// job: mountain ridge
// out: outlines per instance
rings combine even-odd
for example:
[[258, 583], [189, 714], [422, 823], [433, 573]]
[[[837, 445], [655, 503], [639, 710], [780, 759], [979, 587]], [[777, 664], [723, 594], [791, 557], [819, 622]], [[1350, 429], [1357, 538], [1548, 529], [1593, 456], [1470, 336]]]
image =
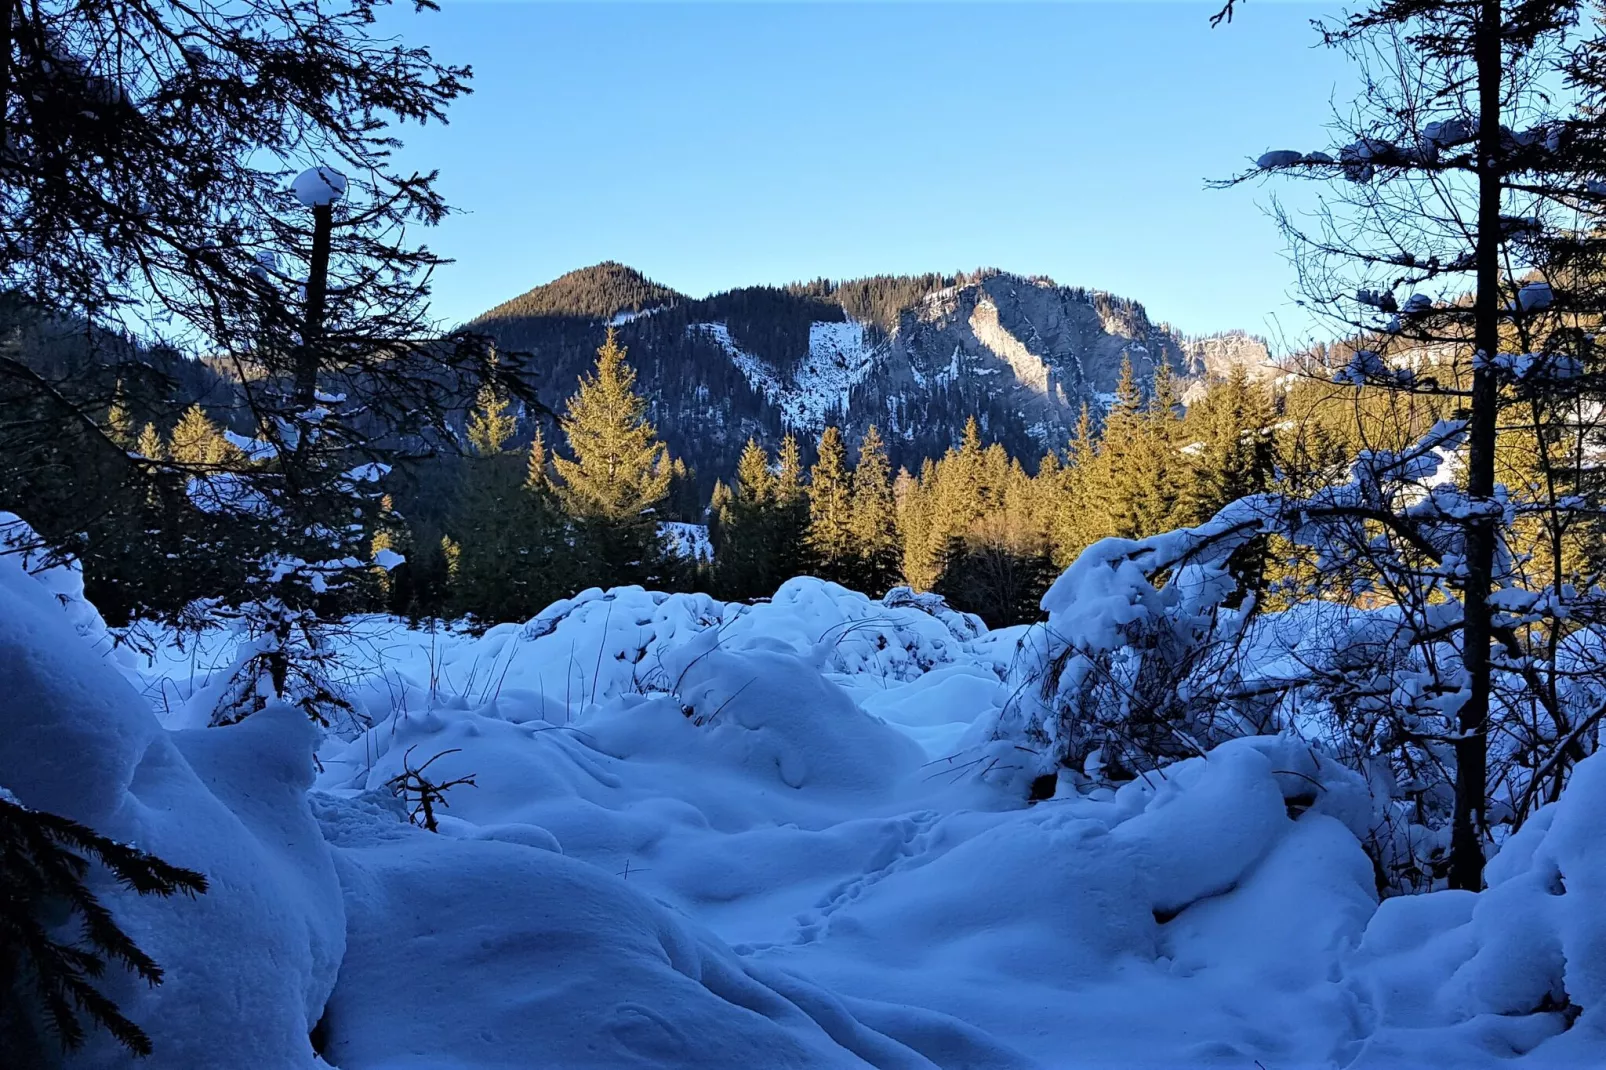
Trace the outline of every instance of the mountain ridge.
[[700, 484], [728, 476], [748, 436], [773, 449], [789, 429], [807, 442], [827, 423], [839, 424], [851, 443], [876, 423], [888, 442], [893, 463], [914, 469], [956, 441], [967, 417], [975, 414], [988, 436], [1024, 457], [1064, 445], [1084, 403], [1098, 416], [1107, 405], [1125, 360], [1145, 383], [1163, 361], [1185, 389], [1225, 375], [1235, 362], [1262, 376], [1275, 369], [1264, 341], [1239, 331], [1192, 338], [1150, 317], [1143, 303], [1115, 294], [989, 268], [949, 275], [880, 276], [737, 288], [695, 299], [620, 263], [606, 261], [570, 272], [503, 302], [470, 321], [505, 347], [532, 353], [542, 402], [557, 409], [589, 364], [607, 329], [617, 329], [660, 432], [675, 453], [697, 468]]

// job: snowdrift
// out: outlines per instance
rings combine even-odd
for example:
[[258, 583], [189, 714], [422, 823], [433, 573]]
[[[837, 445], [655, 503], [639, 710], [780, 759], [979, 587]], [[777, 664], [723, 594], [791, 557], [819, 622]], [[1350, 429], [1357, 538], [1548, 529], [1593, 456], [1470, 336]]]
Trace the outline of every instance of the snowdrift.
[[[194, 902], [146, 902], [105, 889], [119, 919], [169, 972], [168, 984], [149, 992], [112, 977], [108, 989], [153, 1038], [159, 1067], [334, 1065], [342, 1068], [591, 1066], [1184, 1067], [1596, 1066], [1606, 1060], [1606, 832], [1606, 761], [1587, 759], [1566, 794], [1525, 827], [1491, 866], [1489, 891], [1378, 899], [1373, 867], [1360, 845], [1378, 813], [1368, 782], [1309, 743], [1287, 735], [1233, 739], [1119, 786], [1067, 783], [1029, 805], [1025, 785], [1040, 772], [1026, 740], [1003, 731], [1041, 637], [1025, 629], [996, 631], [906, 590], [878, 602], [816, 579], [791, 580], [768, 603], [746, 606], [630, 588], [589, 592], [479, 636], [366, 617], [341, 641], [366, 730], [318, 739], [298, 714], [274, 708], [227, 729], [186, 728], [233, 651], [227, 634], [159, 649], [133, 666], [11, 558], [0, 560], [0, 779], [28, 805], [57, 811], [209, 874], [214, 889]], [[428, 760], [435, 782], [472, 777], [446, 793], [436, 834], [413, 826], [390, 784]], [[101, 1041], [72, 1065], [120, 1066], [123, 1056]], [[1081, 624], [1093, 636], [1131, 623], [1113, 609]]]

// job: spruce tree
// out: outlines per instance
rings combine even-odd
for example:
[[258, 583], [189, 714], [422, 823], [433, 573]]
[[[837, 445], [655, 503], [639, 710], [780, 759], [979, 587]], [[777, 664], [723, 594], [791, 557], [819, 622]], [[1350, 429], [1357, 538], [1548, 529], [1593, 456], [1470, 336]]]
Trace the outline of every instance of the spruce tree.
[[135, 451], [141, 456], [154, 461], [166, 460], [166, 447], [159, 432], [154, 423], [147, 422], [140, 432], [135, 445]]
[[918, 477], [910, 480], [900, 500], [899, 524], [902, 532], [902, 573], [904, 581], [917, 590], [930, 590], [941, 572], [941, 552], [946, 540], [938, 521], [936, 505], [937, 464], [928, 457], [923, 463]]
[[659, 509], [668, 492], [672, 474], [665, 447], [646, 418], [646, 402], [634, 389], [635, 377], [611, 327], [591, 375], [582, 378], [578, 392], [569, 399], [562, 424], [571, 457], [554, 457], [560, 501], [576, 526], [589, 575], [599, 586], [648, 582], [659, 572], [664, 554], [658, 534]]
[[777, 573], [778, 552], [777, 535], [781, 516], [776, 499], [776, 479], [769, 470], [768, 456], [756, 440], [750, 438], [740, 456], [734, 490], [717, 483], [711, 506], [718, 532], [716, 547], [716, 582], [722, 596], [735, 599], [746, 599], [773, 593], [781, 578]]
[[480, 457], [493, 457], [502, 454], [515, 433], [516, 417], [510, 412], [511, 406], [506, 393], [498, 387], [493, 379], [488, 379], [480, 388], [467, 421], [466, 430], [470, 448]]
[[118, 382], [114, 395], [114, 398], [105, 418], [105, 429], [107, 436], [115, 445], [125, 450], [133, 448], [135, 443], [135, 435], [132, 416], [126, 404], [126, 399], [122, 384]]
[[[152, 1055], [150, 1038], [93, 983], [115, 963], [153, 986], [163, 983], [163, 969], [137, 946], [86, 882], [92, 862], [112, 874], [122, 886], [140, 895], [195, 895], [208, 890], [205, 875], [164, 862], [128, 844], [116, 842], [66, 818], [30, 809], [0, 789], [0, 957], [0, 1046], [8, 1066], [45, 1066], [56, 1062], [47, 1033], [67, 1052], [79, 1048], [86, 1038], [86, 1024], [102, 1027], [135, 1056]], [[77, 935], [71, 935], [71, 921], [77, 921]]]
[[550, 491], [552, 486], [548, 469], [549, 461], [542, 429], [538, 426], [535, 430], [531, 446], [526, 455], [524, 487], [527, 491], [535, 492]]
[[843, 583], [852, 583], [856, 566], [855, 542], [852, 526], [851, 476], [846, 463], [846, 450], [839, 429], [828, 425], [823, 431], [817, 449], [818, 459], [811, 469], [808, 493], [809, 509], [808, 546], [814, 556], [818, 574], [823, 578]]
[[233, 457], [233, 448], [224, 437], [222, 431], [211, 419], [199, 404], [193, 404], [183, 414], [170, 436], [167, 454], [170, 459], [179, 464], [192, 467], [218, 467]]
[[876, 426], [871, 424], [860, 443], [857, 462], [853, 470], [850, 527], [856, 560], [854, 585], [873, 597], [881, 596], [897, 579], [900, 569], [899, 536], [897, 525], [897, 509], [886, 450]]
[[508, 448], [515, 428], [507, 395], [490, 382], [480, 391], [466, 424], [473, 453], [466, 461], [450, 525], [458, 550], [452, 587], [453, 610], [487, 623], [529, 619], [554, 600], [572, 592], [573, 581], [566, 529], [547, 477], [544, 439], [539, 430], [522, 460]]
[[1068, 567], [1086, 547], [1106, 535], [1107, 503], [1094, 497], [1101, 474], [1099, 468], [1098, 445], [1089, 405], [1084, 401], [1072, 436], [1068, 445], [1066, 463], [1061, 472], [1058, 499], [1050, 529], [1055, 564], [1061, 568]]
[[[379, 514], [370, 543], [370, 560], [374, 562], [372, 569], [375, 590], [380, 604], [386, 611], [399, 614], [405, 612], [411, 599], [410, 570], [406, 560], [409, 550], [407, 529], [396, 512], [392, 497], [388, 494], [381, 497]], [[390, 554], [399, 556], [404, 559], [399, 565], [388, 559]]]
[[771, 548], [774, 555], [774, 578], [779, 582], [814, 571], [814, 560], [807, 538], [809, 526], [809, 502], [804, 476], [801, 449], [795, 435], [789, 431], [783, 438], [778, 457], [777, 473], [773, 485], [773, 505], [770, 511]]
[[461, 564], [461, 546], [449, 535], [443, 535], [440, 541], [440, 551], [444, 564], [448, 589], [455, 592], [459, 576]]
[[[1275, 455], [1270, 400], [1263, 389], [1249, 381], [1245, 368], [1235, 364], [1226, 381], [1212, 387], [1190, 415], [1199, 446], [1193, 458], [1181, 510], [1186, 523], [1203, 523], [1231, 501], [1270, 490], [1275, 474]], [[1230, 562], [1240, 591], [1229, 604], [1236, 605], [1246, 593], [1258, 593], [1264, 588], [1269, 541], [1262, 536], [1237, 549]]]
[[[447, 213], [430, 167], [397, 169], [395, 122], [442, 120], [448, 104], [467, 89], [468, 69], [437, 63], [427, 48], [375, 33], [380, 3], [217, 6], [44, 0], [0, 7], [0, 142], [8, 146], [1, 163], [0, 289], [13, 296], [8, 309], [32, 321], [72, 324], [97, 346], [95, 359], [62, 371], [36, 369], [15, 351], [0, 353], [0, 450], [33, 477], [0, 481], [0, 498], [26, 515], [57, 549], [82, 549], [82, 533], [105, 544], [101, 557], [159, 545], [98, 524], [107, 503], [82, 480], [73, 496], [46, 496], [62, 443], [81, 433], [124, 451], [115, 383], [133, 386], [144, 405], [183, 394], [172, 362], [150, 360], [154, 347], [121, 344], [126, 331], [181, 338], [226, 384], [207, 401], [251, 416], [283, 448], [274, 464], [230, 454], [197, 462], [227, 473], [240, 499], [273, 503], [289, 532], [344, 530], [353, 506], [289, 517], [315, 498], [304, 479], [286, 477], [309, 453], [329, 452], [334, 479], [397, 443], [438, 443], [461, 402], [458, 388], [483, 361], [483, 341], [461, 333], [443, 339], [426, 315], [429, 276], [442, 259], [410, 240]], [[316, 228], [290, 218], [292, 198], [314, 195], [286, 179], [315, 158], [325, 174], [341, 174], [345, 203], [313, 206]], [[188, 589], [173, 579], [146, 593], [143, 607], [176, 618], [196, 593], [239, 600], [266, 587]], [[171, 459], [143, 450], [108, 463], [107, 474], [130, 484], [164, 475]], [[315, 555], [264, 535], [277, 560], [359, 560], [361, 552]], [[259, 561], [260, 545], [232, 551]], [[362, 421], [342, 421], [342, 399]], [[45, 407], [49, 420], [18, 419]]]
[[1187, 521], [1183, 501], [1186, 488], [1186, 468], [1178, 452], [1178, 406], [1168, 365], [1162, 362], [1157, 367], [1151, 392], [1140, 419], [1139, 432], [1124, 466], [1122, 480], [1131, 506], [1130, 537], [1142, 537], [1167, 531]]

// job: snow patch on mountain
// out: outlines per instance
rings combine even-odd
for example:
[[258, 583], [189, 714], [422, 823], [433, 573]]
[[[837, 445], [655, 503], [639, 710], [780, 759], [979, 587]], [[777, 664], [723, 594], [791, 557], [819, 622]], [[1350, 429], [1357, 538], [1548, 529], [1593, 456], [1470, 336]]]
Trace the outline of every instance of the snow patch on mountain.
[[707, 525], [676, 521], [659, 522], [658, 529], [660, 537], [665, 541], [673, 553], [684, 559], [698, 561], [713, 561], [713, 549]]
[[625, 309], [615, 314], [609, 321], [609, 326], [614, 327], [622, 326], [640, 319], [644, 319], [664, 310], [665, 306], [660, 305], [654, 307], [638, 310]]
[[783, 422], [790, 428], [815, 431], [846, 410], [852, 387], [863, 381], [875, 364], [876, 348], [868, 341], [863, 324], [850, 320], [842, 322], [815, 322], [810, 325], [808, 353], [798, 362], [787, 383], [767, 362], [737, 345], [725, 323], [696, 323], [688, 325], [688, 332], [701, 333], [716, 341], [755, 390], [781, 409]]
[[704, 334], [721, 347], [755, 392], [775, 404], [784, 393], [784, 388], [778, 376], [760, 358], [741, 349], [732, 338], [725, 323], [692, 323], [686, 328], [689, 334]]

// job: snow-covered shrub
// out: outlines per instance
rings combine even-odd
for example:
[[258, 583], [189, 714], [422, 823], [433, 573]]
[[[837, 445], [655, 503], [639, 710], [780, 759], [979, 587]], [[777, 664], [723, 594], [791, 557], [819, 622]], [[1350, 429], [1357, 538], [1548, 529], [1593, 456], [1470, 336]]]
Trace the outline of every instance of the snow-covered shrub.
[[[1455, 791], [1456, 714], [1469, 693], [1459, 651], [1465, 522], [1473, 505], [1440, 470], [1465, 433], [1462, 425], [1445, 421], [1405, 451], [1364, 451], [1353, 465], [1349, 480], [1300, 499], [1265, 494], [1234, 502], [1206, 524], [1141, 540], [1106, 540], [1089, 547], [1042, 599], [1049, 621], [1028, 631], [1010, 679], [1015, 689], [992, 728], [991, 768], [1032, 778], [1069, 771], [1075, 783], [1125, 778], [1237, 735], [1292, 731], [1364, 775], [1385, 806], [1367, 835], [1374, 856], [1392, 887], [1429, 888], [1444, 872]], [[1593, 613], [1590, 593], [1527, 587], [1518, 560], [1503, 543], [1496, 553], [1495, 637], [1507, 650], [1496, 662], [1485, 798], [1496, 840], [1559, 791], [1572, 764], [1595, 749], [1606, 710], [1599, 681], [1606, 647], [1593, 628], [1568, 623]], [[1253, 601], [1231, 610], [1222, 603], [1236, 587], [1226, 561], [1239, 544], [1272, 533], [1310, 551], [1318, 578], [1282, 613], [1255, 614]], [[1508, 530], [1519, 508], [1508, 500], [1499, 522]]]
[[[11, 558], [0, 556], [0, 780], [24, 806], [71, 820], [118, 844], [127, 844], [205, 876], [208, 892], [192, 901], [122, 895], [114, 872], [94, 866], [84, 883], [109, 910], [109, 922], [134, 937], [140, 950], [166, 972], [160, 987], [113, 969], [95, 981], [98, 990], [148, 1036], [161, 1067], [268, 1066], [311, 1069], [315, 1058], [307, 1039], [335, 979], [345, 941], [344, 918], [332, 860], [316, 829], [306, 802], [316, 734], [302, 714], [278, 704], [238, 725], [205, 731], [166, 732], [127, 680], [80, 636], [60, 604]], [[126, 1054], [109, 1034], [89, 1034], [76, 1066], [126, 1066]]]

